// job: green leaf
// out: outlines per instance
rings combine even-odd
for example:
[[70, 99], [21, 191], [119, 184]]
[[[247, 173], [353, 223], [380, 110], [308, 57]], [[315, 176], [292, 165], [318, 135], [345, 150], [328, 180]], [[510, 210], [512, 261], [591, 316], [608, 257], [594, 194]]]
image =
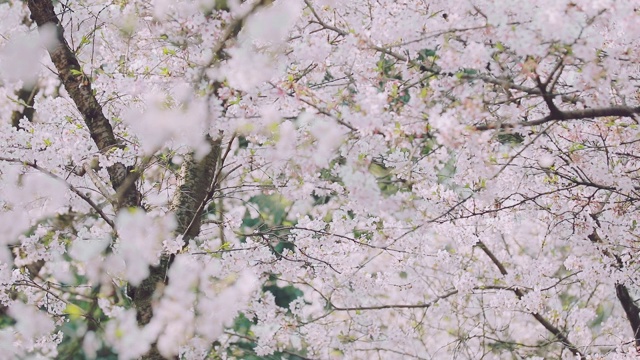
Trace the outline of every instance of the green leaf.
[[582, 144], [578, 143], [573, 143], [569, 148], [569, 153], [572, 153], [580, 150], [584, 150], [585, 148], [586, 147]]
[[163, 55], [176, 55], [176, 51], [174, 49], [170, 49], [165, 47], [164, 49], [163, 47]]
[[436, 55], [436, 50], [432, 49], [423, 49], [418, 52], [418, 60], [423, 61], [427, 60], [430, 57], [435, 57]]
[[502, 144], [510, 144], [515, 145], [520, 144], [524, 142], [524, 136], [518, 133], [501, 133], [497, 135], [497, 140]]
[[466, 76], [472, 76], [477, 74], [478, 72], [477, 70], [468, 68], [465, 68], [455, 74], [455, 76], [459, 79], [460, 79]]
[[90, 43], [90, 40], [85, 36], [83, 36], [80, 42], [79, 47], [81, 47], [85, 45]]
[[70, 316], [71, 320], [77, 320], [83, 317], [85, 313], [83, 309], [78, 306], [74, 304], [69, 303], [66, 307], [64, 311], [64, 313]]

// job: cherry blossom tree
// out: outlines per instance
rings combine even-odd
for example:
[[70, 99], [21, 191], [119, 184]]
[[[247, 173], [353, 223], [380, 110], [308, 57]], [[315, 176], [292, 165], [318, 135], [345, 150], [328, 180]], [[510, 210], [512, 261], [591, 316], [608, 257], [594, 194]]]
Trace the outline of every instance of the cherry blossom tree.
[[638, 204], [640, 197], [640, 5], [635, 1], [550, 1], [294, 0], [102, 1], [0, 0], [0, 346], [8, 358], [193, 359], [243, 358], [323, 359], [488, 358], [636, 359], [640, 348]]

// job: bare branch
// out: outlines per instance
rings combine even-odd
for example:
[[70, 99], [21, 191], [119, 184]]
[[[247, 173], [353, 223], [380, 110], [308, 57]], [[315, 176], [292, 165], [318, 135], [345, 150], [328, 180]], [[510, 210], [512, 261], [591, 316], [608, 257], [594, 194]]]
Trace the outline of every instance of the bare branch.
[[554, 115], [549, 115], [543, 118], [537, 120], [514, 123], [494, 123], [483, 125], [479, 125], [472, 128], [475, 130], [482, 131], [496, 129], [507, 129], [519, 127], [526, 127], [539, 125], [554, 121], [563, 121], [585, 119], [590, 118], [613, 117], [628, 117], [635, 118], [636, 115], [640, 114], [640, 107], [614, 106], [603, 108], [584, 109], [567, 111], [560, 111]]
[[102, 211], [101, 207], [94, 202], [87, 196], [74, 186], [66, 181], [62, 178], [41, 167], [34, 163], [17, 159], [2, 157], [0, 157], [0, 161], [4, 161], [21, 164], [30, 167], [39, 171], [55, 179], [60, 181], [65, 184], [65, 186], [79, 197], [90, 205], [100, 216], [105, 222], [113, 228], [115, 228], [113, 221]]
[[[538, 313], [531, 313], [532, 316], [546, 329], [551, 333], [573, 354], [580, 357], [581, 360], [586, 358], [584, 354], [573, 344], [569, 340], [563, 332]], [[509, 273], [504, 266], [482, 241], [480, 241], [475, 245], [479, 248], [488, 256], [504, 277]], [[520, 300], [525, 295], [523, 291], [518, 288], [511, 289]]]
[[421, 304], [399, 304], [387, 305], [373, 306], [351, 307], [339, 307], [332, 305], [333, 306], [332, 310], [339, 311], [349, 311], [372, 310], [395, 309], [415, 309], [428, 308], [436, 304], [440, 300], [445, 299], [454, 295], [458, 294], [458, 290], [453, 290], [443, 295], [438, 296], [433, 300], [427, 303]]

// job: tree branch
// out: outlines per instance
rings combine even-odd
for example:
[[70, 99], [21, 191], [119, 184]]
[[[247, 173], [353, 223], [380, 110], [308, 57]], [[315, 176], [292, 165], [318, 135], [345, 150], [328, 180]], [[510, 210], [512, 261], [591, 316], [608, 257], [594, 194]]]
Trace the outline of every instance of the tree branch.
[[[222, 133], [216, 141], [207, 135], [207, 139], [211, 148], [208, 154], [199, 161], [195, 160], [193, 151], [186, 154], [182, 164], [178, 188], [175, 192], [171, 207], [175, 214], [178, 224], [175, 234], [182, 235], [185, 243], [199, 235], [202, 222], [202, 214], [209, 197], [215, 190], [221, 152]], [[170, 281], [166, 275], [173, 259], [173, 255], [163, 255], [160, 260], [160, 264], [150, 268], [150, 274], [138, 287], [131, 289], [130, 294], [137, 312], [137, 320], [140, 325], [147, 325], [153, 317], [153, 296], [158, 285]], [[271, 0], [261, 0], [254, 4], [250, 10], [241, 17], [233, 19], [226, 28], [222, 36], [212, 48], [214, 55], [209, 64], [200, 70], [199, 79], [208, 81], [205, 70], [223, 58], [227, 42], [238, 35], [244, 24], [244, 20], [260, 8], [270, 4]], [[146, 360], [163, 359], [155, 343], [151, 348], [141, 359]], [[217, 96], [218, 89], [222, 86], [222, 82], [214, 81], [209, 97]]]
[[[622, 283], [619, 282], [615, 284], [616, 295], [623, 309], [630, 324], [633, 334], [636, 347], [640, 347], [640, 309], [632, 298], [626, 286]], [[614, 260], [616, 263], [615, 267], [619, 270], [623, 269], [624, 264], [620, 257], [616, 254], [605, 248], [601, 250], [604, 255]], [[597, 227], [600, 228], [600, 222], [598, 218], [605, 206], [605, 202], [602, 202], [597, 210], [589, 216], [595, 221]], [[603, 244], [603, 240], [598, 233], [597, 228], [594, 228], [593, 232], [587, 237], [592, 243]], [[607, 200], [611, 197], [611, 192], [607, 196]]]
[[[28, 5], [31, 15], [31, 19], [35, 21], [41, 32], [55, 31], [54, 44], [48, 44], [48, 52], [53, 63], [56, 67], [60, 79], [81, 114], [93, 140], [100, 152], [105, 153], [119, 145], [115, 138], [112, 126], [104, 114], [101, 107], [93, 93], [90, 82], [84, 73], [76, 57], [65, 40], [63, 27], [59, 24], [59, 20], [54, 11], [54, 7], [51, 0], [29, 0]], [[113, 188], [117, 190], [124, 180], [128, 172], [127, 168], [121, 163], [115, 163], [107, 168]], [[117, 208], [139, 206], [141, 197], [137, 190], [132, 186], [123, 198], [122, 202], [117, 204]]]
[[636, 305], [634, 301], [631, 297], [627, 288], [624, 284], [619, 283], [615, 285], [615, 287], [617, 296], [624, 310], [633, 332], [636, 347], [640, 347], [640, 308]]
[[[574, 355], [579, 356], [581, 360], [586, 359], [585, 355], [573, 344], [569, 340], [563, 332], [538, 313], [531, 313], [532, 316], [546, 329], [552, 334]], [[504, 266], [482, 241], [480, 241], [475, 245], [479, 248], [488, 256], [503, 276], [509, 274]], [[512, 289], [512, 290], [519, 300], [525, 295], [523, 291], [517, 288]]]
[[514, 123], [499, 123], [497, 122], [484, 125], [480, 125], [473, 127], [474, 130], [483, 131], [497, 129], [508, 129], [512, 128], [534, 126], [544, 124], [553, 121], [563, 121], [584, 119], [589, 118], [612, 117], [629, 117], [633, 118], [640, 113], [640, 107], [614, 106], [601, 108], [594, 108], [566, 111], [560, 111], [555, 115], [551, 114], [543, 118], [537, 120]]
[[51, 177], [64, 183], [66, 187], [79, 197], [90, 205], [110, 227], [115, 228], [115, 226], [113, 222], [92, 199], [85, 195], [78, 189], [66, 181], [62, 178], [39, 166], [37, 164], [12, 158], [0, 157], [0, 161], [4, 161], [16, 163], [33, 168]]
[[33, 118], [35, 110], [33, 106], [34, 104], [35, 97], [39, 89], [35, 84], [32, 88], [24, 87], [19, 90], [17, 94], [18, 98], [18, 101], [24, 108], [20, 111], [17, 110], [12, 113], [11, 119], [11, 123], [13, 127], [17, 129], [21, 129], [19, 123], [21, 119], [25, 118], [31, 122]]

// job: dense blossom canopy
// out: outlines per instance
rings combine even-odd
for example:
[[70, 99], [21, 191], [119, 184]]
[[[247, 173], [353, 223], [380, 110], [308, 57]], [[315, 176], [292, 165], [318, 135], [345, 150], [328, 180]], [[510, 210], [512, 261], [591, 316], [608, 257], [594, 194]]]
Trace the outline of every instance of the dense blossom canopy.
[[7, 358], [360, 359], [470, 359], [491, 358], [636, 359], [640, 344], [639, 274], [640, 126], [640, 4], [633, 0], [537, 0], [533, 1], [445, 0], [108, 0], [0, 0], [0, 347]]

